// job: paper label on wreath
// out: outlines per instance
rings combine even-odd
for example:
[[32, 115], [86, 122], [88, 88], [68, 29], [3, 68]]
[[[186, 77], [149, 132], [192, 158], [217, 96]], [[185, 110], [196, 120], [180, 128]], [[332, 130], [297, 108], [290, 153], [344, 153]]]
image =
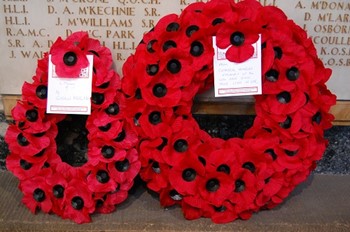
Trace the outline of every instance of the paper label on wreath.
[[228, 48], [226, 49], [221, 49], [216, 46], [216, 37], [213, 37], [213, 44], [215, 52], [214, 59], [214, 81], [215, 97], [239, 96], [254, 95], [262, 94], [261, 67], [261, 36], [259, 39], [253, 46], [255, 49], [254, 55], [246, 61], [241, 63], [237, 63], [227, 60], [225, 55]]
[[55, 69], [55, 65], [51, 61], [51, 54], [49, 57], [49, 66], [48, 85], [47, 106], [46, 111], [47, 113], [62, 114], [69, 114], [90, 115], [91, 111], [91, 99], [92, 87], [93, 55], [86, 55], [90, 65], [88, 67], [81, 69], [81, 74], [77, 77], [60, 77], [56, 74]]

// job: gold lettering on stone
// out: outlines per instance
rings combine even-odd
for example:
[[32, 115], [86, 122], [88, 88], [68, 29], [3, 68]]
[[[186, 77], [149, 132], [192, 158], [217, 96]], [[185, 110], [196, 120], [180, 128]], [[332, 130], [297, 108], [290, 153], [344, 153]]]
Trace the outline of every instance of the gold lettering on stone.
[[127, 30], [122, 30], [118, 31], [106, 30], [106, 38], [121, 39], [135, 39], [134, 32], [135, 31]]
[[85, 6], [83, 7], [79, 7], [78, 14], [81, 15], [98, 15], [117, 16], [135, 16], [135, 7], [111, 7], [93, 6]]
[[15, 14], [26, 14], [29, 12], [26, 10], [26, 6], [24, 5], [9, 4], [5, 4], [4, 6], [3, 4], [3, 13], [8, 14], [6, 13]]
[[45, 37], [47, 36], [46, 29], [43, 28], [39, 29], [17, 29], [8, 27], [7, 29], [6, 27], [6, 36], [11, 37]]
[[132, 27], [133, 24], [131, 19], [120, 19], [100, 18], [70, 18], [69, 17], [67, 26], [73, 26], [92, 27]]
[[343, 22], [347, 23], [350, 22], [350, 14], [348, 13], [341, 14], [325, 13], [320, 13], [319, 12], [317, 21], [330, 22]]
[[311, 9], [320, 10], [333, 10], [341, 11], [339, 10], [345, 11], [349, 11], [350, 9], [350, 2], [344, 2], [326, 1], [313, 1], [311, 4]]

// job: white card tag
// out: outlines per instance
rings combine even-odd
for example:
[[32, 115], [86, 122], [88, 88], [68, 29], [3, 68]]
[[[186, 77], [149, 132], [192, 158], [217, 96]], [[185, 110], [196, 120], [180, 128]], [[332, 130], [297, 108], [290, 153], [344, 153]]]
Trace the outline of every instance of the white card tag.
[[55, 69], [55, 65], [51, 61], [51, 54], [49, 57], [48, 93], [47, 104], [46, 112], [56, 114], [72, 114], [89, 115], [91, 112], [91, 105], [92, 83], [93, 59], [93, 55], [86, 55], [89, 62], [89, 66], [81, 70], [79, 77], [69, 77], [71, 78], [57, 76]]
[[237, 96], [254, 95], [262, 94], [261, 69], [261, 36], [259, 39], [253, 46], [255, 48], [255, 52], [253, 56], [245, 62], [239, 63], [231, 62], [227, 60], [225, 54], [228, 49], [221, 49], [216, 46], [216, 37], [213, 37], [213, 44], [215, 52], [214, 59], [214, 81], [215, 97]]

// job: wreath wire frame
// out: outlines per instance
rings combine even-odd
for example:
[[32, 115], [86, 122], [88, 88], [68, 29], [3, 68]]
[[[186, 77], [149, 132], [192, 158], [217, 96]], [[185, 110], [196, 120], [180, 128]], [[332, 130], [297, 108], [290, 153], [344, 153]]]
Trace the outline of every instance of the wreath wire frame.
[[[109, 213], [115, 210], [117, 205], [124, 201], [128, 195], [128, 191], [133, 185], [134, 180], [140, 169], [140, 163], [136, 146], [138, 141], [137, 136], [124, 118], [125, 104], [120, 90], [121, 86], [120, 77], [112, 68], [112, 57], [109, 49], [101, 45], [99, 41], [88, 37], [87, 32], [75, 32], [63, 40], [59, 37], [49, 50], [58, 75], [69, 78], [78, 76], [81, 69], [89, 65], [86, 55], [93, 55], [93, 79], [91, 103], [91, 114], [84, 119], [73, 120], [74, 115], [46, 114], [48, 75], [48, 53], [39, 61], [32, 83], [25, 82], [22, 88], [22, 100], [18, 101], [12, 112], [14, 123], [10, 125], [5, 136], [5, 140], [9, 146], [10, 153], [6, 160], [6, 167], [20, 180], [19, 188], [23, 193], [22, 202], [34, 213], [40, 210], [46, 213], [54, 213], [65, 219], [70, 219], [78, 223], [90, 222], [92, 213]], [[75, 126], [83, 128], [75, 136], [81, 136], [86, 138], [85, 161], [80, 164], [68, 164], [59, 153], [59, 150], [65, 150], [64, 143], [59, 148], [57, 143], [60, 138], [64, 140], [72, 139], [59, 134], [59, 130]], [[68, 159], [70, 159], [73, 154], [68, 154]], [[85, 146], [78, 143], [77, 146]]]
[[[249, 219], [253, 213], [263, 209], [270, 209], [280, 204], [296, 186], [307, 178], [324, 152], [328, 143], [324, 136], [324, 130], [331, 128], [331, 121], [335, 118], [329, 113], [330, 107], [336, 103], [336, 96], [330, 92], [325, 84], [331, 75], [331, 70], [324, 67], [311, 40], [303, 29], [298, 26], [279, 9], [272, 6], [263, 6], [255, 0], [247, 0], [236, 3], [230, 0], [213, 0], [206, 3], [200, 2], [187, 6], [180, 15], [172, 14], [163, 17], [151, 31], [145, 34], [134, 54], [128, 58], [123, 67], [122, 91], [126, 96], [127, 110], [125, 114], [126, 119], [139, 135], [139, 150], [141, 165], [140, 177], [146, 182], [149, 189], [159, 194], [160, 204], [165, 207], [176, 205], [180, 206], [186, 219], [209, 218], [216, 223], [226, 223], [238, 219]], [[251, 57], [254, 51], [252, 45], [257, 39], [260, 33], [262, 40], [262, 72], [263, 94], [255, 97], [255, 106], [256, 116], [252, 127], [246, 131], [243, 138], [233, 138], [226, 140], [211, 137], [198, 126], [191, 113], [191, 109], [195, 95], [208, 89], [213, 85], [213, 55], [212, 36], [216, 36], [218, 48], [228, 48], [226, 55], [227, 59], [233, 62], [243, 62]]]

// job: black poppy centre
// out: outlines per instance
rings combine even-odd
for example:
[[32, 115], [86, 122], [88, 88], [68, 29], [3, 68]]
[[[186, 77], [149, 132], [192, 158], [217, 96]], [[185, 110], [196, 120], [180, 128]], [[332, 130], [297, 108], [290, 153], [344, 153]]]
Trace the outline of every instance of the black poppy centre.
[[115, 168], [120, 172], [125, 172], [129, 170], [130, 164], [129, 160], [128, 159], [124, 159], [126, 160], [116, 162], [115, 164]]
[[68, 66], [72, 66], [76, 64], [78, 59], [77, 60], [77, 55], [73, 52], [68, 52], [64, 54], [63, 59], [64, 64], [66, 64]]
[[64, 194], [64, 187], [60, 185], [55, 185], [53, 188], [53, 195], [57, 198], [63, 198]]
[[230, 37], [230, 41], [232, 45], [236, 46], [240, 46], [244, 43], [245, 39], [245, 37], [243, 33], [242, 32], [237, 31], [233, 33], [232, 33]]
[[25, 160], [21, 159], [20, 161], [20, 165], [23, 170], [28, 170], [32, 167], [32, 163], [30, 163]]
[[46, 99], [47, 97], [47, 86], [43, 85], [39, 85], [36, 89], [36, 96], [41, 99]]
[[189, 169], [185, 169], [182, 173], [182, 177], [185, 181], [190, 182], [195, 180], [197, 174], [195, 170], [191, 168], [187, 168]]
[[42, 189], [38, 188], [34, 190], [33, 194], [33, 198], [38, 202], [43, 202], [45, 199], [46, 198], [45, 193]]
[[167, 64], [167, 69], [170, 73], [175, 74], [180, 72], [182, 67], [180, 61], [176, 59], [174, 59], [170, 60]]
[[71, 203], [72, 207], [77, 210], [81, 210], [84, 206], [84, 201], [81, 197], [77, 196], [73, 198], [72, 197]]
[[159, 83], [155, 85], [152, 90], [154, 96], [158, 97], [156, 98], [161, 98], [165, 96], [167, 92], [167, 89], [165, 85], [161, 83]]
[[220, 183], [218, 179], [214, 178], [215, 179], [211, 179], [207, 181], [206, 186], [207, 191], [211, 192], [215, 192], [219, 189], [220, 185]]
[[33, 122], [35, 122], [38, 118], [38, 113], [36, 109], [31, 109], [33, 110], [28, 110], [26, 113], [26, 117], [28, 121]]

